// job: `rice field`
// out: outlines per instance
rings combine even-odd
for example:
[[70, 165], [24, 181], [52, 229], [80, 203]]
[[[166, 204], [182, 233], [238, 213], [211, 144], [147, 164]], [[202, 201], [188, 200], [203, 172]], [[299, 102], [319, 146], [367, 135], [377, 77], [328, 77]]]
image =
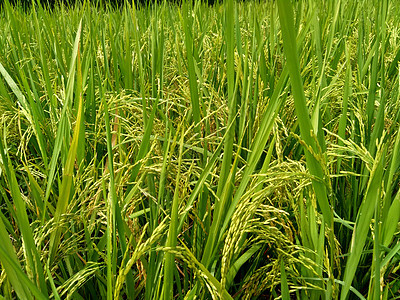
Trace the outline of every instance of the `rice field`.
[[400, 148], [399, 120], [400, 114], [400, 2], [387, 0], [313, 1], [225, 1], [211, 6], [198, 1], [175, 4], [163, 2], [140, 7], [128, 2], [119, 8], [84, 1], [72, 6], [57, 5], [51, 10], [37, 3], [27, 10], [6, 0], [0, 10], [0, 268], [0, 299], [400, 299], [400, 279]]

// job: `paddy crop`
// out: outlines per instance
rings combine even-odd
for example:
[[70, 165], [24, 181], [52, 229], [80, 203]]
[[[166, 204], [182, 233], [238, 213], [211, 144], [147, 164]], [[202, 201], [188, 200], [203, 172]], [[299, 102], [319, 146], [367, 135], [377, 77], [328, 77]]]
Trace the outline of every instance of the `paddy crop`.
[[4, 298], [35, 299], [234, 299], [390, 299], [399, 297], [400, 141], [399, 129], [400, 49], [399, 4], [395, 1], [249, 1], [242, 3], [228, 0], [212, 7], [200, 2], [177, 5], [165, 2], [141, 7], [126, 3], [120, 8], [83, 3], [71, 7], [57, 6], [51, 10], [37, 3], [28, 9], [4, 3], [0, 12], [0, 261], [0, 293]]

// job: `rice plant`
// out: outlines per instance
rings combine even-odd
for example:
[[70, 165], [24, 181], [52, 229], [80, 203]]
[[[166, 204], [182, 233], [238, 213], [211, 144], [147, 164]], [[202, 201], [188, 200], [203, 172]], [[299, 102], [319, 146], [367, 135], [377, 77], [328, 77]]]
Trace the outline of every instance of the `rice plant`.
[[0, 295], [6, 299], [326, 299], [399, 299], [400, 141], [399, 129], [400, 79], [399, 4], [395, 1], [239, 1], [229, 0], [211, 5], [198, 1], [175, 4], [165, 1], [143, 6], [127, 1], [120, 8], [83, 1], [71, 6], [45, 7], [35, 0], [30, 8], [11, 4], [6, 0], [0, 10], [0, 195]]

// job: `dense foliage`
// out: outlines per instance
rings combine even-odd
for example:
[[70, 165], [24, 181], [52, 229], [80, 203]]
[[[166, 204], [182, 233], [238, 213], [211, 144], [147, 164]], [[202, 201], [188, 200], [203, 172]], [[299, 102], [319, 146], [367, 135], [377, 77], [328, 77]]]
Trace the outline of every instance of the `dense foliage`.
[[5, 3], [0, 13], [0, 261], [0, 292], [6, 299], [103, 299], [211, 299], [295, 298], [300, 299], [386, 299], [400, 297], [399, 263], [400, 175], [399, 93], [400, 27], [399, 3], [395, 1], [275, 1], [238, 3], [231, 0], [211, 7], [200, 2], [175, 5], [165, 2], [137, 9], [127, 4], [119, 9], [98, 6], [86, 2], [69, 7], [59, 6], [49, 10], [38, 4], [26, 9]]
[[[181, 0], [2, 0], [0, 3], [0, 9], [2, 9], [4, 1], [15, 7], [23, 8], [25, 10], [30, 10], [32, 7], [32, 5], [40, 5], [48, 9], [52, 10], [60, 6], [73, 7], [79, 5], [89, 5], [95, 6], [100, 9], [106, 9], [110, 8], [114, 10], [117, 9], [121, 9], [124, 7], [125, 3], [129, 3], [131, 5], [135, 4], [136, 7], [144, 7], [148, 6], [155, 5], [156, 1], [159, 5], [164, 2], [171, 4], [181, 5], [183, 1]], [[221, 0], [203, 0], [204, 3], [211, 5], [222, 2]]]

